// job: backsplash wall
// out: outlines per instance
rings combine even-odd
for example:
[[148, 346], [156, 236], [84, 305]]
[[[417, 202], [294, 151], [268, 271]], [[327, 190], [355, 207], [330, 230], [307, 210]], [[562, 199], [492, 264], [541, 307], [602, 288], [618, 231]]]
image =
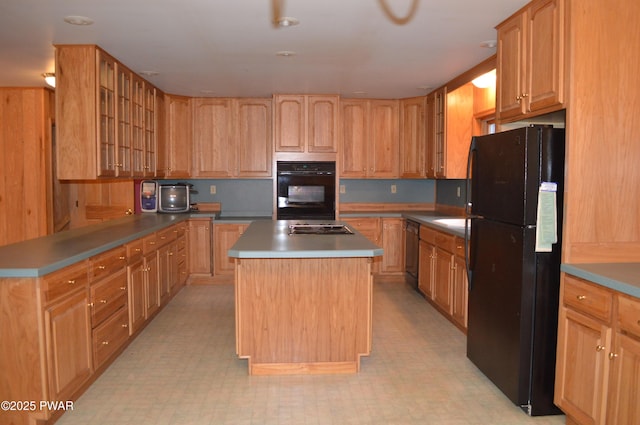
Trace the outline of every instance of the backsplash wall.
[[[221, 202], [221, 214], [227, 216], [271, 216], [273, 208], [273, 179], [198, 179], [196, 180], [164, 180], [159, 183], [168, 184], [182, 182], [190, 183], [198, 193], [192, 195], [192, 202]], [[342, 179], [339, 184], [345, 188], [344, 193], [339, 194], [340, 202], [347, 203], [436, 203], [436, 185], [435, 180], [391, 179], [386, 180], [370, 179]], [[216, 186], [216, 194], [209, 193], [212, 185]], [[396, 185], [396, 193], [391, 192], [391, 185]]]

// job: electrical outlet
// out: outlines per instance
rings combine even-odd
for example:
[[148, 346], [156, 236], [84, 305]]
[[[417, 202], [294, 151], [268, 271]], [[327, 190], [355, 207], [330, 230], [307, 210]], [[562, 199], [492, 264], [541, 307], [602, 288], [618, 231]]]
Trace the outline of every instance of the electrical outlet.
[[397, 188], [395, 184], [394, 184], [392, 185], [391, 186], [391, 193], [395, 194], [397, 192]]
[[459, 185], [457, 188], [457, 197], [460, 198], [461, 196], [461, 188]]
[[346, 192], [346, 190], [345, 185], [341, 185], [340, 184], [339, 189], [340, 194], [345, 194]]
[[210, 194], [216, 194], [216, 186], [214, 185], [210, 185]]

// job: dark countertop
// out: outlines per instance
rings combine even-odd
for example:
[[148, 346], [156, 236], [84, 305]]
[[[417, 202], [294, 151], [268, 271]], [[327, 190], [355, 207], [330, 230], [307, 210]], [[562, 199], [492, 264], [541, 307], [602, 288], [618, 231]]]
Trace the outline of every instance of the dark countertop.
[[50, 235], [0, 247], [0, 277], [35, 277], [42, 276], [147, 235], [175, 223], [188, 219], [190, 214], [141, 214], [112, 220], [102, 223], [65, 231]]
[[[321, 235], [313, 234], [302, 234], [288, 235], [288, 224], [300, 223], [302, 220], [255, 220], [247, 229], [236, 243], [228, 251], [229, 257], [242, 258], [333, 258], [356, 257], [371, 257], [383, 255], [383, 250], [357, 231], [353, 234], [346, 235], [326, 234]], [[327, 220], [311, 220], [303, 222], [316, 223], [327, 223]], [[334, 221], [332, 223], [345, 224], [339, 221]]]

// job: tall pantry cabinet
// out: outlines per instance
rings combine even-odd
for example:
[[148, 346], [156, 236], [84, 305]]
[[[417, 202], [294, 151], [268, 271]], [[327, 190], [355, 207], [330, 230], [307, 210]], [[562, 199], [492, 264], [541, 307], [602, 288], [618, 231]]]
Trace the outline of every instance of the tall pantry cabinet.
[[55, 178], [55, 150], [51, 146], [55, 142], [53, 133], [54, 117], [54, 92], [44, 88], [0, 88], [0, 246], [53, 233], [66, 227], [70, 219], [69, 215], [68, 196], [69, 184], [62, 184]]

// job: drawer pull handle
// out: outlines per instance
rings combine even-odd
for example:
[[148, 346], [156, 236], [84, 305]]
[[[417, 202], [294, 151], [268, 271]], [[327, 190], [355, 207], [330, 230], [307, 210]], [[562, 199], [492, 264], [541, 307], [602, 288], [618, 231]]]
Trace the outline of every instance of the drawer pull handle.
[[596, 351], [599, 352], [605, 349], [606, 347], [602, 345], [597, 345], [596, 347]]
[[128, 324], [122, 324], [122, 328], [128, 328]]
[[68, 284], [71, 285], [73, 285], [77, 282], [74, 280], [68, 280]]
[[109, 345], [109, 341], [102, 341], [102, 345]]
[[155, 245], [155, 241], [150, 241], [149, 244], [151, 245]]
[[124, 291], [126, 290], [126, 287], [125, 286], [121, 286], [120, 289]]
[[124, 256], [120, 256], [119, 258], [120, 260], [124, 260], [127, 258]]
[[106, 299], [101, 299], [100, 301], [102, 304], [106, 304], [107, 302], [107, 300]]
[[102, 265], [98, 266], [98, 269], [100, 270], [104, 270], [107, 268], [105, 267], [107, 266]]
[[90, 303], [88, 303], [88, 307], [93, 307], [94, 305], [94, 303], [92, 302]]
[[609, 359], [612, 360], [616, 358], [617, 356], [618, 358], [618, 354], [612, 352], [610, 353], [609, 354]]
[[137, 252], [141, 252], [141, 249], [139, 248], [135, 248], [136, 253]]
[[586, 295], [578, 295], [576, 296], [577, 300], [581, 301], [586, 299]]

